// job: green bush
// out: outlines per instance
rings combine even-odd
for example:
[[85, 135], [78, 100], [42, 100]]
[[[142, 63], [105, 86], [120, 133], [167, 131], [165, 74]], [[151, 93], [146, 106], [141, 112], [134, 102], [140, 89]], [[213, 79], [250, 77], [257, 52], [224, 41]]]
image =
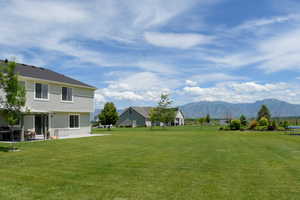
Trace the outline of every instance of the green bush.
[[258, 122], [255, 120], [254, 120], [250, 122], [249, 127], [250, 130], [254, 130], [258, 125]]
[[289, 122], [288, 121], [284, 121], [283, 124], [283, 126], [286, 130], [288, 128], [289, 124]]
[[254, 129], [257, 131], [267, 131], [268, 130], [268, 126], [258, 126]]
[[275, 120], [273, 120], [270, 125], [269, 124], [268, 130], [272, 131], [277, 130], [277, 124]]
[[283, 127], [277, 127], [277, 130], [280, 131], [284, 131], [287, 130]]
[[259, 120], [259, 126], [269, 126], [269, 122], [267, 118], [263, 117]]
[[241, 121], [236, 119], [237, 120], [232, 120], [230, 123], [230, 129], [233, 130], [240, 130], [241, 126]]

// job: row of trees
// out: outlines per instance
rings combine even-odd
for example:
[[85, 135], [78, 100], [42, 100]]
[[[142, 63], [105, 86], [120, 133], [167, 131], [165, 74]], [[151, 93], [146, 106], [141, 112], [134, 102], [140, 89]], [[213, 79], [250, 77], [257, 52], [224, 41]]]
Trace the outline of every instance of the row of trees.
[[272, 131], [273, 130], [281, 130], [286, 129], [289, 125], [287, 121], [281, 122], [279, 124], [274, 120], [272, 120], [270, 111], [266, 105], [262, 105], [262, 106], [258, 112], [257, 117], [254, 121], [253, 119], [249, 124], [248, 121], [244, 115], [241, 115], [239, 119], [230, 120], [229, 125], [224, 127], [221, 127], [221, 130], [246, 130], [244, 129], [255, 130], [264, 131], [268, 130]]

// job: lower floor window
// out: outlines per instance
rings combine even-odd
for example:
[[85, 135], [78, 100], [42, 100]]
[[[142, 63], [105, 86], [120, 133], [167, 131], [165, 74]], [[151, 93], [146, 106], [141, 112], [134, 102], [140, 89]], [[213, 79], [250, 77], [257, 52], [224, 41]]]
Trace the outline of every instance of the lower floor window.
[[70, 128], [79, 128], [79, 115], [70, 115], [69, 118], [69, 122]]

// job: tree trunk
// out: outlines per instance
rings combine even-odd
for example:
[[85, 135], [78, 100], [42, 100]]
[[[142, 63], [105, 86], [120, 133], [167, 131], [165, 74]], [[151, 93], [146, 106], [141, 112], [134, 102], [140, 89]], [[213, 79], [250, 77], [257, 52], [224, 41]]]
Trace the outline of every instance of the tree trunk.
[[21, 142], [25, 141], [24, 128], [24, 117], [22, 114], [21, 119], [21, 133], [20, 140]]

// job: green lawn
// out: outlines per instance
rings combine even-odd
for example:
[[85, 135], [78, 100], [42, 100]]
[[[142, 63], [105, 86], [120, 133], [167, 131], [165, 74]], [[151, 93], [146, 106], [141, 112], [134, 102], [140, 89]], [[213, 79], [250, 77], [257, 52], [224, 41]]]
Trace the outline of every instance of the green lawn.
[[[291, 136], [275, 133], [219, 132], [214, 128], [185, 127], [181, 128], [156, 129], [152, 131], [148, 129], [114, 129], [109, 136], [74, 139], [18, 144], [22, 152], [4, 152], [6, 144], [0, 144], [0, 199], [6, 200], [15, 199], [51, 199], [55, 200], [62, 199], [82, 200], [89, 199], [140, 200], [172, 200], [181, 199], [185, 200], [206, 199], [231, 199], [287, 200], [300, 199], [300, 136]], [[107, 130], [98, 130], [97, 133], [107, 133]]]

